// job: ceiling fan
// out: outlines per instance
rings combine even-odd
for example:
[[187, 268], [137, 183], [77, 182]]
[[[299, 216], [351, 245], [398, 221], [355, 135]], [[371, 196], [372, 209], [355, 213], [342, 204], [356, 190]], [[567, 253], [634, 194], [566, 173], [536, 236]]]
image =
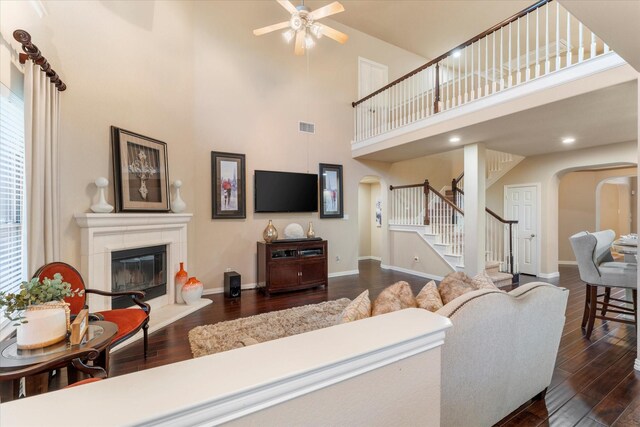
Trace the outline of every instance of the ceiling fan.
[[288, 43], [295, 38], [295, 55], [303, 55], [305, 50], [312, 47], [315, 43], [313, 36], [318, 39], [324, 35], [342, 44], [346, 42], [348, 38], [346, 34], [316, 21], [331, 15], [342, 12], [345, 10], [343, 5], [336, 1], [313, 11], [303, 4], [304, 2], [300, 5], [296, 7], [288, 0], [277, 0], [279, 4], [291, 14], [290, 20], [260, 28], [253, 31], [254, 35], [258, 36], [282, 29], [289, 28], [283, 34]]

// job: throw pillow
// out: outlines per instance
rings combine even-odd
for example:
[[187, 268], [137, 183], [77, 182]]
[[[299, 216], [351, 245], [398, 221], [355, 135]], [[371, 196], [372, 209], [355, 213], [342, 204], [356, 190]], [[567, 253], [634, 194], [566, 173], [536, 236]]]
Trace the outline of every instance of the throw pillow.
[[443, 307], [443, 302], [437, 287], [435, 281], [432, 280], [423, 287], [416, 297], [416, 300], [419, 308], [422, 308], [432, 312], [434, 312]]
[[339, 323], [345, 323], [358, 320], [365, 318], [370, 317], [371, 313], [371, 302], [369, 296], [369, 290], [366, 290], [357, 297], [345, 308], [340, 316], [340, 320]]
[[464, 272], [455, 272], [448, 275], [442, 280], [438, 288], [442, 301], [445, 305], [454, 299], [468, 292], [470, 292], [477, 289], [473, 285], [471, 280]]
[[384, 289], [376, 299], [373, 305], [372, 316], [374, 316], [413, 307], [417, 307], [417, 303], [410, 286], [407, 282], [400, 281]]
[[485, 271], [479, 273], [470, 280], [475, 289], [498, 289]]

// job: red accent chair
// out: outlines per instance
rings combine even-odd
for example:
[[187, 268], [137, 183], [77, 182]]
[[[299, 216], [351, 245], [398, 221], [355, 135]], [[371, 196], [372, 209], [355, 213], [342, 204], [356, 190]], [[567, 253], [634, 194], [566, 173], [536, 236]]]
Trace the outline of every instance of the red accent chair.
[[[44, 265], [33, 275], [41, 280], [46, 277], [51, 279], [55, 273], [60, 273], [64, 281], [70, 283], [72, 290], [81, 289], [85, 290], [84, 294], [66, 298], [65, 301], [69, 303], [72, 316], [78, 314], [80, 310], [86, 307], [86, 294], [91, 293], [109, 297], [118, 296], [130, 296], [135, 304], [142, 309], [117, 309], [91, 313], [92, 320], [102, 320], [116, 323], [119, 332], [112, 338], [111, 346], [117, 345], [134, 335], [142, 328], [144, 336], [144, 357], [147, 358], [148, 342], [148, 326], [150, 311], [150, 305], [142, 301], [145, 295], [142, 291], [108, 292], [87, 288], [80, 273], [71, 265], [61, 262], [54, 262]], [[108, 355], [105, 354], [105, 368], [108, 372]]]

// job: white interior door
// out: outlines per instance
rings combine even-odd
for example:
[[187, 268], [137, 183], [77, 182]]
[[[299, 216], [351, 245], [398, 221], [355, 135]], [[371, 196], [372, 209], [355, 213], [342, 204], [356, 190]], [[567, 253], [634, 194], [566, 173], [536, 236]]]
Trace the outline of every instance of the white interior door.
[[381, 88], [388, 83], [388, 66], [369, 60], [365, 58], [359, 57], [358, 60], [359, 79], [358, 92], [358, 98], [360, 99]]
[[[359, 74], [358, 83], [359, 100], [366, 96], [385, 86], [388, 81], [388, 66], [377, 63], [361, 57], [358, 57], [358, 70]], [[385, 119], [387, 116], [387, 95], [385, 94], [381, 97], [375, 98], [368, 103], [369, 107], [366, 113], [368, 115], [364, 119], [367, 124], [368, 131], [378, 133], [384, 131], [387, 125]]]
[[537, 275], [538, 271], [538, 247], [539, 243], [538, 222], [538, 202], [537, 185], [529, 186], [507, 187], [505, 193], [505, 212], [508, 219], [518, 220], [517, 247], [517, 260], [520, 273], [533, 275]]

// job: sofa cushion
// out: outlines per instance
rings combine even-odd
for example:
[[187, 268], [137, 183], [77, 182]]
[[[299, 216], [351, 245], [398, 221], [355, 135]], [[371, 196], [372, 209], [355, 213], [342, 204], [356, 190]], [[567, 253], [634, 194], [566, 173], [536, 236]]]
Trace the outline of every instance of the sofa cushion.
[[492, 280], [485, 271], [481, 271], [483, 272], [479, 273], [471, 279], [471, 283], [475, 289], [499, 289], [495, 285]]
[[447, 275], [441, 282], [438, 288], [443, 304], [445, 304], [466, 293], [476, 290], [470, 278], [464, 272], [455, 272]]
[[400, 281], [384, 289], [376, 299], [373, 305], [372, 312], [372, 316], [380, 315], [383, 314], [408, 308], [417, 307], [417, 303], [410, 286], [407, 282]]
[[416, 301], [419, 308], [422, 308], [432, 312], [434, 312], [443, 307], [443, 302], [437, 287], [435, 281], [432, 280], [425, 285], [421, 290], [416, 297]]
[[371, 315], [371, 302], [369, 296], [369, 290], [365, 290], [350, 303], [343, 311], [340, 317], [339, 323], [345, 323], [358, 320], [372, 316]]

